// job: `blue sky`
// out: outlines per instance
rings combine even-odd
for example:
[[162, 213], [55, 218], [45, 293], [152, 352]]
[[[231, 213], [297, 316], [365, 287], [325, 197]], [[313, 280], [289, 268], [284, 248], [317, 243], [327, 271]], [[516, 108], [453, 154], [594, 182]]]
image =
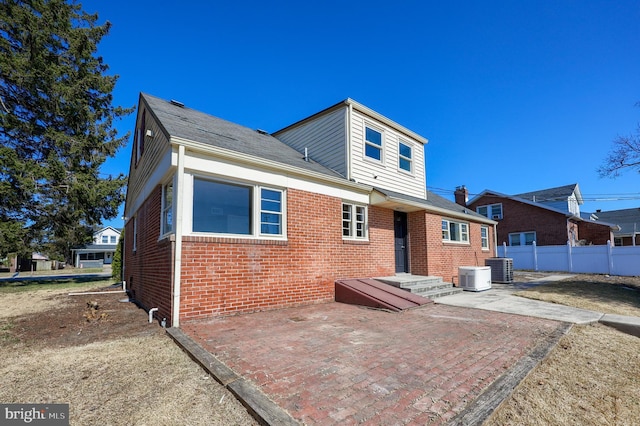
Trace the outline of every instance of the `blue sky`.
[[[319, 1], [315, 2], [213, 1], [186, 2], [95, 0], [82, 2], [86, 11], [99, 13], [99, 22], [110, 21], [114, 27], [99, 46], [99, 53], [110, 67], [109, 73], [121, 76], [113, 96], [115, 105], [134, 106], [141, 91], [164, 98], [180, 100], [188, 106], [252, 128], [274, 131], [349, 97], [430, 139], [426, 148], [428, 188], [450, 199], [456, 186], [465, 184], [472, 195], [489, 188], [509, 195], [579, 182], [584, 199], [583, 211], [623, 209], [640, 206], [640, 174], [631, 170], [615, 180], [598, 178], [597, 170], [617, 134], [632, 134], [640, 120], [640, 108], [634, 106], [640, 99], [640, 5], [637, 0], [601, 1], [398, 1]], [[131, 144], [104, 165], [104, 173], [127, 173]], [[134, 115], [115, 124], [123, 134], [134, 128]], [[626, 201], [594, 201], [596, 199], [634, 198]], [[123, 225], [118, 219], [106, 224]]]

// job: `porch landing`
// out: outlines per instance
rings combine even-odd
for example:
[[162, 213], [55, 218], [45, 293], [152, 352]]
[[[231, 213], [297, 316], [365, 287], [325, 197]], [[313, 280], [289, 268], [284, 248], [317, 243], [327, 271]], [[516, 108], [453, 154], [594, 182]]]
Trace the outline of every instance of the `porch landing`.
[[406, 274], [399, 274], [394, 276], [374, 278], [376, 280], [382, 282], [430, 299], [456, 294], [463, 292], [463, 288], [454, 287], [452, 283], [443, 282], [442, 277], [432, 276], [425, 276]]

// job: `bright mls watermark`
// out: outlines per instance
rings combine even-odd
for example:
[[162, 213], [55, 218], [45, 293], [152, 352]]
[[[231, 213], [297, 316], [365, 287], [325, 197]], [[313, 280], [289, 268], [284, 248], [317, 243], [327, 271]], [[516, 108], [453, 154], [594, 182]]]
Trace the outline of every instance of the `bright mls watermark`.
[[69, 404], [0, 404], [0, 425], [22, 425], [27, 424], [41, 426], [69, 426]]

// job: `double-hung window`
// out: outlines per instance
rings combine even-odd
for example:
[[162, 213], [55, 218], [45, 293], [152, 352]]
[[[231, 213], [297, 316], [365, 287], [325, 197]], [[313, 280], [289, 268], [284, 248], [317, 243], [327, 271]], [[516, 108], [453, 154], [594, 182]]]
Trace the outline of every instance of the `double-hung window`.
[[365, 150], [364, 152], [366, 157], [375, 160], [382, 162], [383, 154], [383, 133], [369, 126], [365, 126]]
[[261, 229], [259, 233], [269, 235], [282, 235], [282, 191], [264, 188], [260, 188], [261, 198], [261, 208], [260, 213]]
[[117, 244], [117, 236], [110, 236], [110, 244]]
[[532, 245], [536, 239], [536, 231], [529, 231], [531, 232], [511, 233], [509, 235], [509, 246], [513, 246]]
[[164, 235], [173, 232], [174, 229], [173, 224], [173, 180], [171, 182], [163, 186], [162, 201], [162, 234]]
[[367, 234], [366, 230], [367, 224], [367, 214], [366, 207], [359, 205], [346, 203], [342, 203], [342, 231], [343, 239], [367, 239]]
[[488, 218], [495, 220], [499, 220], [503, 218], [502, 204], [494, 204], [490, 205], [478, 206], [476, 212]]
[[105, 235], [103, 235], [101, 240], [102, 244], [108, 244], [109, 242], [109, 237]]
[[400, 170], [403, 170], [409, 173], [413, 173], [413, 168], [412, 147], [404, 142], [399, 142], [399, 161], [398, 165]]
[[468, 223], [453, 221], [454, 220], [442, 219], [442, 240], [448, 242], [452, 242], [469, 243], [469, 227]]
[[488, 226], [481, 226], [481, 247], [484, 251], [489, 249], [489, 230]]
[[193, 232], [200, 232], [229, 235], [284, 237], [284, 194], [282, 190], [241, 183], [211, 180], [195, 177], [193, 183], [193, 203], [192, 226]]

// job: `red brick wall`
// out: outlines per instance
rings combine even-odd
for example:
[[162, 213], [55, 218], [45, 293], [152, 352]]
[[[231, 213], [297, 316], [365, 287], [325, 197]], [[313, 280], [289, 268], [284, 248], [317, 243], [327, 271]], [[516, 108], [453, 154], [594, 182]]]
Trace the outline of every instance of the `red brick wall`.
[[585, 240], [587, 245], [591, 244], [596, 245], [602, 245], [607, 244], [607, 240], [613, 242], [613, 235], [609, 226], [586, 221], [578, 223], [579, 237], [580, 240]]
[[135, 218], [137, 225], [137, 250], [133, 253], [133, 241], [134, 237], [133, 220], [129, 220], [125, 228], [124, 265], [124, 276], [127, 283], [127, 289], [131, 291], [131, 296], [146, 309], [158, 307], [157, 318], [166, 317], [169, 322], [171, 315], [172, 269], [172, 258], [173, 242], [168, 239], [158, 240], [160, 233], [161, 188], [159, 185], [147, 199], [136, 213]]
[[341, 199], [290, 189], [287, 193], [287, 216], [288, 241], [247, 240], [212, 237], [184, 237], [183, 244], [181, 287], [181, 320], [244, 312], [251, 312], [334, 300], [334, 283], [336, 279], [354, 277], [367, 277], [393, 275], [395, 271], [393, 237], [393, 211], [374, 207], [369, 207], [369, 242], [351, 242], [342, 240]]
[[482, 250], [481, 243], [481, 224], [469, 222], [469, 244], [463, 244], [443, 242], [442, 237], [442, 216], [423, 212], [409, 213], [410, 250], [411, 262], [411, 273], [417, 275], [428, 275], [442, 277], [444, 281], [457, 283], [458, 266], [485, 266], [485, 259], [493, 257], [495, 252], [493, 232], [493, 226], [488, 225], [489, 250]]
[[564, 214], [550, 211], [544, 208], [541, 208], [513, 200], [491, 196], [481, 198], [468, 207], [475, 211], [478, 206], [502, 203], [503, 211], [503, 219], [499, 220], [497, 227], [498, 244], [501, 245], [505, 242], [509, 244], [508, 237], [509, 233], [536, 231], [536, 243], [538, 246], [547, 245], [565, 245], [569, 239], [567, 219]]

